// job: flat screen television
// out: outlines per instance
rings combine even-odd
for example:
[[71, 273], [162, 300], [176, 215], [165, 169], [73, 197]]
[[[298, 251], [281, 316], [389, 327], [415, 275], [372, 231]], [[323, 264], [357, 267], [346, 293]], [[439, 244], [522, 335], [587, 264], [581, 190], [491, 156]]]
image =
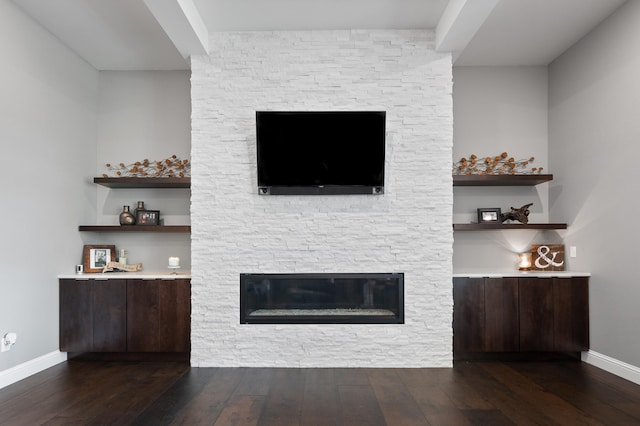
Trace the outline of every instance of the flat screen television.
[[298, 111], [256, 111], [258, 193], [264, 195], [380, 194], [384, 192], [385, 146], [386, 115], [384, 111], [333, 112], [327, 111], [304, 112]]

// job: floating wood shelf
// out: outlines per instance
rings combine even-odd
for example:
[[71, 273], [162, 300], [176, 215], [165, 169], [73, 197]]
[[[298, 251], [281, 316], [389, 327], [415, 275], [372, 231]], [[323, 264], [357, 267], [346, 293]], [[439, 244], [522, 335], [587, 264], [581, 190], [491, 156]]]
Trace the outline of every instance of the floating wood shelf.
[[534, 186], [542, 183], [551, 181], [553, 178], [553, 174], [517, 174], [513, 175], [453, 175], [453, 186]]
[[484, 224], [470, 223], [468, 224], [453, 224], [454, 231], [473, 231], [496, 230], [551, 230], [566, 229], [568, 224], [562, 223], [533, 223], [527, 224]]
[[94, 177], [93, 182], [100, 185], [111, 188], [185, 188], [190, 188], [191, 182], [191, 177]]
[[145, 232], [168, 233], [187, 233], [191, 232], [191, 225], [132, 225], [127, 226], [111, 225], [96, 225], [94, 226], [79, 226], [79, 231], [86, 232]]

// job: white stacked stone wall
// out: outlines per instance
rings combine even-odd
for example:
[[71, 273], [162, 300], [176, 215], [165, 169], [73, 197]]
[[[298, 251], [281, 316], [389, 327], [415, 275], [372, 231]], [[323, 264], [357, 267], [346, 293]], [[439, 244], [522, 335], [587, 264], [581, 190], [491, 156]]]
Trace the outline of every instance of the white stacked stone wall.
[[[192, 366], [336, 367], [446, 367], [452, 365], [452, 193], [451, 170], [453, 122], [452, 99], [452, 68], [450, 55], [434, 52], [434, 34], [430, 31], [349, 31], [252, 32], [215, 34], [210, 41], [210, 55], [192, 58]], [[387, 117], [385, 195], [303, 196], [259, 196], [257, 190], [255, 111], [260, 110], [309, 110], [320, 111], [385, 110]], [[403, 272], [405, 276], [405, 325], [240, 325], [239, 320], [239, 273], [311, 273], [315, 272]]]

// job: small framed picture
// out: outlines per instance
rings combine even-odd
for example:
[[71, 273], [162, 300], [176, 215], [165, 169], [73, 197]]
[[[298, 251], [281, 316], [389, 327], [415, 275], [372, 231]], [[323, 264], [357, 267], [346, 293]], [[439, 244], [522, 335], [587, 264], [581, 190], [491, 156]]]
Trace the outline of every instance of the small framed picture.
[[159, 221], [160, 212], [155, 210], [137, 210], [136, 215], [136, 225], [159, 225], [160, 219]]
[[477, 211], [478, 219], [478, 223], [502, 223], [501, 216], [501, 208], [478, 208]]
[[83, 250], [83, 264], [84, 272], [92, 273], [97, 272], [102, 272], [103, 268], [108, 265], [109, 262], [116, 261], [115, 245], [84, 245]]

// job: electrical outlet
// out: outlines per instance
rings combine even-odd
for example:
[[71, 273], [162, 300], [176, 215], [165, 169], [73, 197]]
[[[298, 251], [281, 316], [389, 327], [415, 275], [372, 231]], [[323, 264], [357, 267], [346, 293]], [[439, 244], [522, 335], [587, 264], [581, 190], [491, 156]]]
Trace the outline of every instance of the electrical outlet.
[[16, 343], [17, 339], [17, 334], [12, 332], [8, 333], [6, 333], [0, 340], [0, 352], [5, 352], [10, 350], [12, 346]]
[[576, 258], [577, 256], [577, 251], [576, 246], [570, 246], [570, 258]]

